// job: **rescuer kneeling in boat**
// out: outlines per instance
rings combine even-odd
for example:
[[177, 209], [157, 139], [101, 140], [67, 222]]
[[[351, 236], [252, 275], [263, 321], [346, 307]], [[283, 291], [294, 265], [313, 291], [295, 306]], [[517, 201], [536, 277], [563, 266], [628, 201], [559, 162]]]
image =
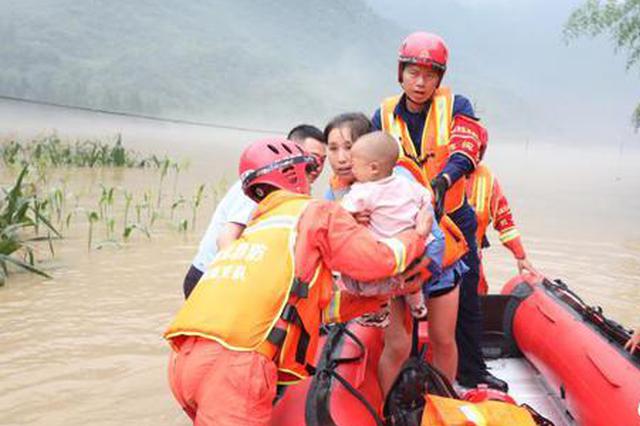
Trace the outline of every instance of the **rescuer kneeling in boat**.
[[[476, 240], [480, 261], [478, 290], [479, 294], [488, 294], [488, 286], [482, 263], [482, 249], [489, 247], [489, 242], [486, 236], [487, 227], [492, 223], [495, 229], [499, 234], [499, 239], [504, 246], [509, 249], [516, 260], [518, 271], [521, 274], [528, 272], [536, 276], [540, 275], [528, 259], [518, 230], [515, 224], [511, 208], [498, 180], [489, 167], [483, 163], [478, 166], [468, 179], [466, 191], [469, 202], [474, 209], [478, 220], [478, 227], [476, 233]], [[486, 144], [482, 145], [479, 158], [483, 159], [486, 148]]]
[[447, 67], [448, 49], [441, 37], [425, 32], [416, 32], [409, 35], [400, 46], [398, 60], [398, 80], [403, 90], [402, 95], [385, 99], [373, 117], [373, 126], [394, 136], [402, 148], [400, 163], [413, 172], [419, 181], [429, 182], [435, 194], [437, 218], [444, 211], [463, 233], [469, 249], [463, 259], [469, 270], [463, 275], [460, 287], [460, 299], [456, 329], [456, 338], [459, 354], [458, 381], [462, 386], [473, 387], [481, 383], [505, 391], [509, 385], [488, 372], [481, 350], [482, 317], [477, 289], [479, 277], [479, 262], [475, 237], [477, 226], [476, 216], [465, 195], [466, 176], [474, 170], [478, 164], [480, 147], [487, 134], [485, 129], [477, 120], [471, 103], [466, 97], [453, 94], [449, 88], [440, 85]]
[[332, 270], [342, 272], [362, 281], [377, 280], [403, 272], [409, 291], [419, 289], [428, 271], [428, 258], [422, 256], [430, 225], [429, 209], [420, 210], [415, 230], [405, 231], [393, 238], [378, 240], [337, 203], [310, 199], [307, 171], [315, 162], [296, 143], [282, 139], [267, 139], [251, 144], [242, 155], [239, 168], [244, 192], [259, 204], [251, 220], [238, 240], [219, 252], [165, 333], [173, 349], [169, 366], [169, 376], [172, 393], [196, 425], [269, 425], [277, 383], [291, 383], [306, 377], [313, 371], [312, 363], [317, 349], [319, 328], [323, 321], [343, 321], [379, 309], [384, 299], [359, 297], [333, 290]]

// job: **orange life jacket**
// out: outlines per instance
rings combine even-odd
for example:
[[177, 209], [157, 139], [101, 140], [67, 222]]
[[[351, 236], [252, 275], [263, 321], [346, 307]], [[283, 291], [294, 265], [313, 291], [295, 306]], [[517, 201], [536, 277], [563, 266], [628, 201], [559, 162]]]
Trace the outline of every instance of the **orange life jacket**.
[[[420, 157], [417, 153], [409, 131], [406, 124], [402, 118], [393, 114], [400, 99], [400, 95], [385, 99], [380, 106], [382, 129], [391, 135], [399, 142], [401, 149], [400, 163], [413, 172], [414, 168], [421, 176], [420, 183], [430, 182], [441, 172], [446, 164], [450, 154], [450, 134], [452, 125], [453, 95], [447, 87], [440, 87], [435, 92], [426, 119], [422, 136]], [[450, 213], [463, 206], [465, 198], [465, 178], [462, 177], [447, 190], [445, 197], [445, 212]]]
[[445, 240], [445, 249], [442, 262], [442, 268], [448, 268], [463, 257], [468, 251], [468, 245], [463, 234], [458, 227], [449, 216], [445, 215], [440, 220], [439, 225], [444, 234]]
[[[524, 249], [520, 247], [521, 243], [515, 240], [520, 240], [520, 233], [514, 223], [510, 209], [505, 197], [496, 188], [498, 184], [491, 170], [485, 164], [480, 164], [469, 178], [467, 185], [467, 194], [469, 201], [476, 213], [478, 221], [478, 228], [476, 234], [477, 243], [479, 248], [482, 248], [482, 243], [489, 225], [492, 221], [497, 221], [494, 224], [499, 233], [499, 237], [501, 242], [512, 250], [517, 258], [519, 253], [521, 253], [520, 257], [524, 257]], [[511, 248], [515, 245], [519, 246], [516, 248]]]
[[256, 351], [274, 358], [279, 370], [279, 383], [291, 383], [309, 375], [317, 348], [321, 316], [320, 299], [322, 286], [331, 286], [332, 279], [330, 271], [321, 262], [310, 282], [306, 283], [296, 278], [294, 253], [299, 218], [311, 200], [308, 196], [277, 191], [266, 198], [259, 206], [260, 214], [251, 221], [240, 237], [227, 248], [219, 252], [165, 333], [165, 338], [171, 340], [185, 335], [198, 336], [216, 341], [229, 349], [239, 351]]
[[487, 401], [479, 403], [474, 403], [432, 395], [428, 395], [421, 424], [423, 426], [536, 426], [536, 423], [529, 412], [524, 408], [511, 404], [499, 401]]

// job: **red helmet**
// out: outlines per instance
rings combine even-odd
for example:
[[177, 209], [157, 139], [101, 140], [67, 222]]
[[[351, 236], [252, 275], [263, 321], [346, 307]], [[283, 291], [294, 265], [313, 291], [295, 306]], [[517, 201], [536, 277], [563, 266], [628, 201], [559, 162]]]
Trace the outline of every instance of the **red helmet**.
[[255, 201], [259, 201], [264, 195], [255, 192], [256, 185], [266, 184], [293, 192], [307, 194], [310, 189], [307, 173], [310, 167], [316, 166], [314, 158], [306, 153], [299, 145], [284, 138], [269, 138], [256, 141], [246, 148], [241, 155], [239, 166], [239, 173], [244, 193]]
[[425, 32], [414, 32], [407, 37], [403, 42], [398, 53], [398, 80], [402, 83], [402, 72], [405, 64], [417, 64], [431, 67], [433, 69], [439, 71], [444, 75], [446, 69], [448, 57], [448, 49], [443, 39], [437, 35]]

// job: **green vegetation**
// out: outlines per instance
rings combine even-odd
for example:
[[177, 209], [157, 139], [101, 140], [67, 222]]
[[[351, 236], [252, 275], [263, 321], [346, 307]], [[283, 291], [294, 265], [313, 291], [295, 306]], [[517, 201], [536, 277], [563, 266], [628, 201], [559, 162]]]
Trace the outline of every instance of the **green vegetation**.
[[13, 140], [0, 143], [0, 158], [5, 165], [9, 166], [34, 164], [41, 168], [54, 167], [157, 167], [167, 168], [175, 163], [168, 158], [160, 158], [155, 155], [144, 157], [134, 151], [123, 147], [120, 134], [116, 137], [114, 143], [90, 140], [78, 141], [73, 144], [62, 141], [57, 135], [53, 134], [26, 143], [22, 143]]
[[[593, 37], [603, 34], [609, 34], [614, 41], [616, 51], [627, 51], [627, 69], [640, 65], [640, 0], [587, 0], [585, 4], [574, 11], [566, 23], [564, 33], [567, 40], [573, 39], [585, 35]], [[633, 114], [632, 121], [636, 130], [640, 129], [640, 104], [638, 104]]]
[[[120, 247], [131, 242], [132, 237], [136, 232], [150, 240], [160, 224], [181, 234], [195, 229], [198, 210], [207, 194], [205, 184], [199, 184], [189, 198], [177, 192], [179, 175], [187, 166], [166, 157], [161, 159], [155, 156], [144, 158], [124, 148], [119, 136], [113, 142], [87, 141], [70, 144], [52, 136], [22, 144], [14, 140], [0, 145], [0, 157], [9, 172], [16, 172], [15, 182], [7, 188], [0, 188], [0, 286], [5, 280], [11, 265], [46, 277], [50, 276], [38, 266], [34, 253], [34, 243], [48, 243], [49, 251], [54, 254], [52, 240], [60, 238], [63, 230], [69, 231], [74, 226], [86, 226], [87, 250], [109, 247]], [[89, 183], [88, 194], [81, 196], [71, 192], [66, 178], [54, 178], [53, 173], [62, 166], [67, 170], [76, 168], [149, 167], [157, 174], [157, 187], [130, 189], [106, 184], [102, 181]], [[211, 189], [215, 203], [224, 192], [227, 182], [221, 181]], [[167, 200], [169, 193], [164, 187], [172, 181], [173, 191], [171, 199]], [[38, 172], [30, 174], [30, 169]]]
[[[9, 272], [8, 265], [12, 264], [20, 268], [49, 278], [47, 273], [35, 266], [34, 250], [32, 243], [39, 241], [50, 241], [55, 237], [62, 237], [42, 213], [47, 204], [47, 200], [42, 200], [36, 193], [34, 185], [28, 184], [25, 180], [29, 169], [25, 166], [20, 172], [14, 184], [7, 189], [3, 188], [0, 195], [0, 285], [3, 285]], [[41, 223], [47, 231], [47, 236], [38, 236]], [[54, 248], [49, 244], [52, 254]]]

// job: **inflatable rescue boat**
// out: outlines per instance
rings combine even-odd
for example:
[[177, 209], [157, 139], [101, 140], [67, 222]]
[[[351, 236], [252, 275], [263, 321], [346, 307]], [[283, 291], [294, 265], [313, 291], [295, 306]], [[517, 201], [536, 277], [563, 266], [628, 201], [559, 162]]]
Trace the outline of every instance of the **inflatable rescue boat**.
[[[510, 387], [509, 396], [481, 387], [474, 390], [456, 391], [438, 371], [426, 362], [425, 350], [429, 347], [426, 323], [421, 323], [414, 336], [412, 356], [403, 366], [389, 395], [383, 400], [377, 381], [377, 366], [382, 350], [382, 332], [379, 328], [362, 326], [354, 322], [329, 326], [323, 330], [323, 348], [316, 358], [316, 372], [312, 378], [288, 387], [275, 404], [273, 426], [301, 426], [468, 425], [536, 424], [541, 425], [627, 426], [640, 425], [640, 354], [631, 355], [622, 348], [631, 333], [617, 323], [605, 317], [600, 308], [588, 306], [560, 280], [536, 282], [529, 276], [518, 276], [507, 282], [500, 294], [483, 296], [482, 303], [485, 321], [483, 351], [493, 374], [507, 381]], [[504, 420], [520, 418], [522, 412], [499, 413], [506, 402], [526, 408], [528, 421]], [[443, 401], [450, 414], [455, 412], [460, 419], [436, 414]], [[491, 405], [494, 399], [501, 400], [500, 405]]]

